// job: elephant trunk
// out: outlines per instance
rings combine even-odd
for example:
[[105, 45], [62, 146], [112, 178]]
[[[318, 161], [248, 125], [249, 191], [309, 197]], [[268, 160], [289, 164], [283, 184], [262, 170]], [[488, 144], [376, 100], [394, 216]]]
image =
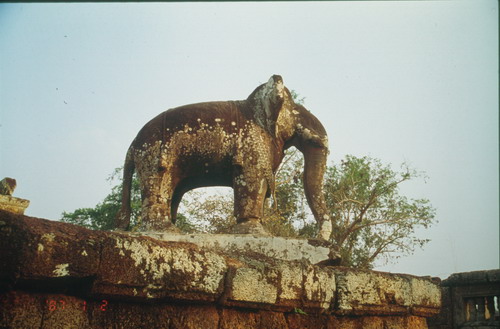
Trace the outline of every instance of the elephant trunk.
[[326, 206], [323, 189], [323, 179], [325, 171], [328, 152], [326, 148], [315, 145], [309, 145], [301, 151], [303, 152], [305, 165], [303, 179], [305, 195], [311, 210], [319, 226], [318, 237], [325, 240], [329, 240], [332, 230], [332, 226]]

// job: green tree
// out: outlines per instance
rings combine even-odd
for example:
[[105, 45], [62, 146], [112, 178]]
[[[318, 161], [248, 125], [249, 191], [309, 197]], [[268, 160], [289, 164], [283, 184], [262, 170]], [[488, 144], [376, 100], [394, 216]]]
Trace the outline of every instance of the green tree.
[[382, 260], [387, 261], [404, 255], [413, 253], [416, 248], [422, 247], [430, 240], [418, 238], [414, 232], [419, 228], [427, 228], [434, 222], [435, 210], [427, 199], [410, 199], [400, 194], [399, 188], [401, 183], [413, 179], [420, 178], [424, 175], [412, 169], [405, 164], [401, 165], [401, 171], [393, 171], [389, 165], [383, 165], [379, 160], [368, 157], [360, 157], [348, 156], [340, 164], [328, 167], [325, 179], [325, 195], [333, 226], [332, 242], [340, 249], [343, 265], [365, 268], [371, 268], [376, 260]]
[[231, 228], [236, 222], [233, 213], [233, 196], [232, 191], [220, 191], [213, 193], [205, 193], [207, 189], [196, 189], [185, 194], [181, 202], [180, 211], [189, 220], [186, 220], [194, 226], [194, 231], [204, 233], [212, 233], [216, 234], [225, 233], [229, 233]]
[[[80, 225], [91, 229], [100, 230], [109, 230], [114, 228], [114, 220], [121, 206], [122, 192], [122, 175], [123, 167], [115, 169], [113, 173], [108, 177], [107, 181], [114, 185], [111, 190], [110, 194], [107, 195], [102, 202], [98, 203], [94, 208], [81, 208], [77, 209], [73, 212], [63, 212], [61, 220], [64, 222]], [[132, 212], [131, 215], [131, 221], [132, 227], [137, 225], [139, 218], [141, 202], [139, 183], [134, 174], [132, 186], [131, 203]]]

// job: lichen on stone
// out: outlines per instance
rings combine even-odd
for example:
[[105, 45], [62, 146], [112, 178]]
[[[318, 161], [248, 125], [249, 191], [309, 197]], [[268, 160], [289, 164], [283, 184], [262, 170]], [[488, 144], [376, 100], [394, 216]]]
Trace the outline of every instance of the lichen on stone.
[[69, 264], [67, 263], [65, 264], [58, 264], [54, 270], [53, 273], [56, 277], [69, 276], [69, 268], [68, 270]]

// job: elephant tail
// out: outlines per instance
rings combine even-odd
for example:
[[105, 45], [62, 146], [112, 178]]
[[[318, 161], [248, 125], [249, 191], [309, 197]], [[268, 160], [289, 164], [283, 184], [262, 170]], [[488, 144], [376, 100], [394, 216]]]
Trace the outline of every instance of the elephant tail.
[[122, 230], [127, 230], [130, 224], [131, 210], [131, 198], [132, 184], [133, 174], [135, 169], [135, 165], [133, 157], [133, 152], [132, 147], [128, 150], [123, 170], [122, 203], [121, 208], [117, 214], [115, 221], [115, 228]]

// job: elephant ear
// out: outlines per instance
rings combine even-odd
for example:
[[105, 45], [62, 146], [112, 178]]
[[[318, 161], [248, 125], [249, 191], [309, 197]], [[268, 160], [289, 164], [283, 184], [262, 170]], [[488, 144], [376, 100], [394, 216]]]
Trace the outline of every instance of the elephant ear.
[[273, 75], [268, 81], [268, 82], [258, 87], [249, 97], [250, 110], [252, 111], [255, 122], [273, 136], [276, 136], [276, 122], [285, 100], [287, 96], [283, 82], [282, 77], [278, 75]]

